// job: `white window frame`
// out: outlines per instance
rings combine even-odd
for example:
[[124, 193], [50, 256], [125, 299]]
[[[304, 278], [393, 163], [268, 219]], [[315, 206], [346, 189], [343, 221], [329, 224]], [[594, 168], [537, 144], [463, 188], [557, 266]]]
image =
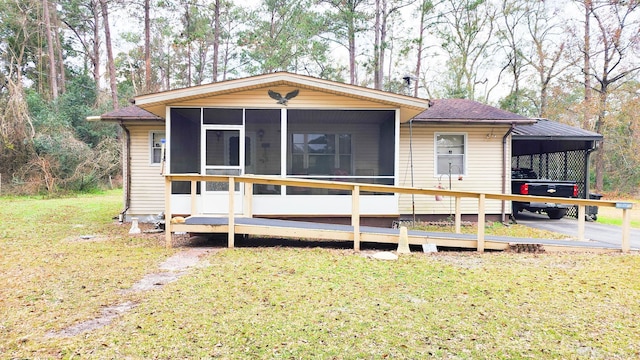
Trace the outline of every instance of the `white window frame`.
[[460, 169], [452, 169], [451, 175], [459, 176], [460, 175], [465, 176], [467, 172], [468, 143], [468, 133], [462, 132], [435, 132], [434, 135], [434, 177], [449, 176], [449, 173], [441, 174], [438, 171], [439, 166], [438, 165], [439, 156], [438, 151], [438, 137], [444, 135], [463, 136], [463, 145], [462, 160], [463, 168], [461, 172]]
[[[157, 144], [154, 144], [154, 139], [155, 135], [160, 134], [164, 134], [163, 138], [165, 139], [165, 145], [166, 143], [166, 131], [164, 130], [155, 130], [149, 132], [149, 147], [150, 151], [149, 155], [150, 155], [149, 161], [150, 165], [155, 166], [160, 166], [162, 162], [162, 153], [160, 159], [160, 161], [155, 163], [154, 158], [154, 154], [155, 150], [161, 151], [162, 146], [161, 143]], [[166, 150], [166, 145], [165, 148]]]

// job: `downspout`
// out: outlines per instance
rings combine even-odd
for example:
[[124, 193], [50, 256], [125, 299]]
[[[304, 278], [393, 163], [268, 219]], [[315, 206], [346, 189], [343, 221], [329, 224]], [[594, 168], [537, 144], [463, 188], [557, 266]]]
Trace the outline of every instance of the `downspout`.
[[125, 201], [125, 205], [124, 209], [120, 212], [118, 218], [119, 222], [123, 222], [125, 218], [127, 212], [130, 207], [131, 199], [131, 155], [130, 157], [131, 149], [131, 141], [130, 132], [124, 124], [122, 120], [120, 120], [119, 125], [122, 129], [125, 135], [124, 163], [123, 172], [125, 176], [125, 189], [124, 193]]
[[[502, 152], [503, 150], [502, 169], [502, 194], [506, 194], [507, 186], [507, 153], [507, 140], [515, 128], [515, 124], [512, 123], [510, 128], [503, 137], [502, 142], [503, 147]], [[506, 200], [501, 200], [501, 219], [502, 223], [506, 223]]]
[[591, 153], [597, 151], [598, 149], [598, 141], [594, 139], [592, 147], [590, 149], [586, 150], [585, 159], [585, 165], [584, 163], [585, 172], [584, 176], [585, 182], [585, 190], [584, 199], [590, 199], [590, 157]]
[[[414, 175], [413, 152], [413, 126], [412, 128], [413, 118], [409, 122], [409, 129], [410, 133], [409, 138], [410, 166], [411, 178], [411, 187], [414, 188]], [[416, 222], [415, 201], [415, 196], [413, 191], [411, 195], [412, 207], [412, 214], [413, 218], [412, 219], [414, 227]]]

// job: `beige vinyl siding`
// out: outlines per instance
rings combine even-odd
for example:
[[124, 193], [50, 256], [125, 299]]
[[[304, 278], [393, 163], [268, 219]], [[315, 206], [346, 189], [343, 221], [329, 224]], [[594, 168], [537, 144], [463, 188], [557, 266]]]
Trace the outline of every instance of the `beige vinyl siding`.
[[[502, 169], [503, 149], [502, 138], [509, 131], [509, 126], [483, 126], [453, 125], [438, 127], [431, 125], [413, 123], [413, 179], [415, 187], [426, 188], [449, 187], [449, 179], [447, 175], [436, 176], [434, 169], [435, 154], [434, 139], [435, 133], [457, 133], [466, 134], [466, 173], [460, 181], [457, 175], [452, 175], [451, 186], [453, 190], [482, 192], [489, 193], [502, 193]], [[453, 212], [455, 204], [454, 199], [445, 198], [437, 202], [434, 196], [415, 196], [415, 209], [417, 214], [449, 214]], [[411, 186], [411, 172], [409, 135], [410, 131], [408, 125], [402, 125], [400, 133], [400, 155], [399, 186]], [[477, 214], [477, 199], [463, 199], [461, 203], [461, 210], [463, 214]], [[412, 213], [412, 200], [410, 195], [400, 195], [399, 204], [400, 211], [403, 215]], [[501, 203], [498, 201], [486, 201], [486, 214], [501, 214]], [[510, 137], [507, 144], [511, 144]], [[510, 159], [509, 152], [506, 159]], [[511, 165], [509, 160], [506, 165]], [[506, 151], [510, 151], [509, 145]]]
[[151, 164], [151, 145], [150, 141], [151, 132], [157, 131], [161, 132], [165, 131], [164, 126], [132, 126], [129, 128], [131, 139], [131, 203], [128, 212], [130, 216], [157, 214], [164, 210], [164, 177], [160, 174], [161, 170], [160, 164]]

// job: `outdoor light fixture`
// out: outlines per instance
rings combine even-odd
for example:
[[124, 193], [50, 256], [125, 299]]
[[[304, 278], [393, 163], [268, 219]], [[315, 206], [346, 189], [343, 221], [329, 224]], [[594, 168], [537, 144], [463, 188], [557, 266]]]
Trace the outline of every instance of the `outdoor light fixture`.
[[265, 132], [263, 129], [259, 129], [257, 133], [258, 136], [260, 141], [262, 142]]

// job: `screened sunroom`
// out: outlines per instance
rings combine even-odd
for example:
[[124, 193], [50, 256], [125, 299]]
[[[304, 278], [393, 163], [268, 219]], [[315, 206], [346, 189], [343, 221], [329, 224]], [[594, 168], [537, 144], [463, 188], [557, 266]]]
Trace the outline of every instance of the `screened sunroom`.
[[[167, 143], [170, 150], [167, 156], [168, 170], [173, 174], [242, 175], [250, 174], [394, 185], [396, 180], [398, 118], [396, 110], [277, 109], [193, 107], [173, 107], [169, 109]], [[265, 185], [253, 185], [253, 214], [258, 215], [301, 215], [318, 214], [345, 215], [351, 212], [351, 200], [348, 194], [335, 190]], [[208, 182], [203, 186], [198, 186], [199, 208], [204, 213], [214, 214], [227, 212], [228, 182]], [[397, 214], [398, 201], [395, 195], [364, 193], [363, 200], [363, 212]], [[172, 202], [178, 207], [174, 210], [177, 214], [187, 210], [190, 189], [190, 183], [173, 183]], [[236, 184], [236, 194], [239, 202], [244, 191], [243, 184]]]

